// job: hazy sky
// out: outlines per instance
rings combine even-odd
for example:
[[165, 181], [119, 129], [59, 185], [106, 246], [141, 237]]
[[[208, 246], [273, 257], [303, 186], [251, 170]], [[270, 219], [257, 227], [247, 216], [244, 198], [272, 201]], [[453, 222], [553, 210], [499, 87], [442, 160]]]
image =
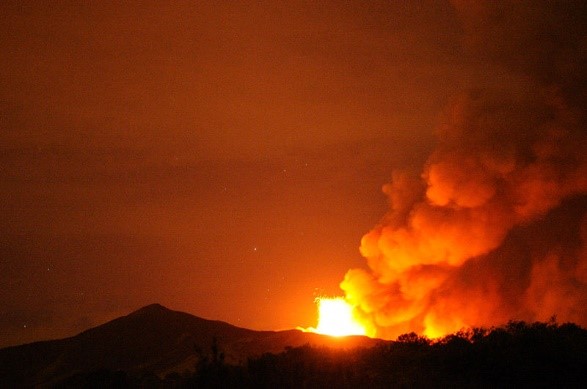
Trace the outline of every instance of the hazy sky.
[[[339, 285], [348, 269], [367, 267], [359, 252], [360, 238], [378, 223], [389, 207], [381, 188], [398, 168], [419, 172], [437, 143], [436, 131], [456, 97], [473, 88], [499, 87], [529, 76], [548, 83], [552, 67], [564, 76], [577, 71], [577, 63], [557, 54], [550, 64], [541, 51], [519, 56], [520, 47], [542, 47], [585, 55], [585, 20], [567, 20], [579, 8], [567, 1], [559, 19], [550, 8], [530, 12], [531, 6], [511, 10], [476, 8], [474, 3], [434, 1], [174, 2], [3, 2], [0, 6], [0, 335], [0, 346], [70, 335], [156, 301], [171, 308], [253, 329], [282, 329], [315, 324], [315, 296], [341, 294]], [[568, 95], [578, 109], [584, 108], [584, 85], [559, 76]], [[575, 47], [556, 44], [580, 37]], [[536, 28], [551, 19], [545, 36]], [[502, 18], [516, 28], [503, 30]], [[481, 40], [471, 31], [487, 32]], [[531, 41], [517, 40], [515, 36], [531, 37]]]

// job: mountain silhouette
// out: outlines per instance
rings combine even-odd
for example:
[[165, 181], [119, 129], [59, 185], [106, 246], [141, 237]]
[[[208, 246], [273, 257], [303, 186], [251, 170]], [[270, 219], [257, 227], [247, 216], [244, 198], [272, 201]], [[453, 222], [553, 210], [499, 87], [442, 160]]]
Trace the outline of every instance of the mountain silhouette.
[[0, 349], [0, 382], [9, 386], [49, 386], [72, 375], [103, 369], [114, 371], [121, 370], [139, 374], [144, 373], [155, 374], [161, 377], [173, 372], [193, 371], [198, 361], [211, 355], [212, 344], [216, 343], [226, 362], [236, 364], [245, 362], [248, 358], [258, 356], [268, 352], [277, 353], [288, 347], [298, 347], [306, 344], [339, 348], [370, 347], [385, 341], [359, 336], [336, 338], [297, 330], [275, 331], [257, 331], [237, 327], [224, 322], [204, 319], [182, 312], [174, 311], [157, 304], [151, 304], [127, 315], [90, 329], [70, 338], [39, 342]]

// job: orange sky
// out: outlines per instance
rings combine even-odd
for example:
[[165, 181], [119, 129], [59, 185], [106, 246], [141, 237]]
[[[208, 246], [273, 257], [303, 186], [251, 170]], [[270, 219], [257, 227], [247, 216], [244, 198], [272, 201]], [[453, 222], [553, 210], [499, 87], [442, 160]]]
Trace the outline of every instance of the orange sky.
[[420, 170], [436, 141], [434, 133], [442, 113], [456, 95], [470, 88], [508, 84], [516, 75], [515, 46], [506, 46], [506, 59], [494, 54], [499, 43], [472, 41], [468, 20], [478, 17], [475, 9], [438, 1], [406, 2], [179, 2], [168, 3], [70, 2], [37, 4], [7, 1], [0, 5], [0, 232], [0, 346], [69, 335], [153, 302], [197, 315], [255, 329], [279, 329], [315, 325], [314, 296], [340, 293], [339, 284], [348, 269], [365, 266], [358, 249], [361, 238], [383, 217], [389, 205], [380, 188], [397, 168]]

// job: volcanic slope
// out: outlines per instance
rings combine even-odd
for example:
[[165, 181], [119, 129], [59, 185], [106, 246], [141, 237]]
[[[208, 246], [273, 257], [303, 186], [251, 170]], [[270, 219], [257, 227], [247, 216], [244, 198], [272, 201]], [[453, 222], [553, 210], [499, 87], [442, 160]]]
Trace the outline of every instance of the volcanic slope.
[[278, 331], [256, 331], [237, 327], [224, 322], [204, 319], [182, 312], [174, 311], [157, 304], [152, 304], [127, 315], [90, 329], [70, 338], [39, 342], [0, 349], [0, 382], [17, 386], [50, 385], [74, 374], [94, 371], [99, 369], [120, 370], [135, 373], [154, 373], [161, 377], [173, 372], [193, 371], [199, 358], [210, 358], [212, 345], [216, 341], [219, 353], [223, 353], [226, 363], [241, 363], [252, 357], [268, 352], [281, 352], [287, 347], [296, 347], [306, 344], [339, 348], [370, 347], [384, 341], [360, 336], [337, 338], [294, 330]]

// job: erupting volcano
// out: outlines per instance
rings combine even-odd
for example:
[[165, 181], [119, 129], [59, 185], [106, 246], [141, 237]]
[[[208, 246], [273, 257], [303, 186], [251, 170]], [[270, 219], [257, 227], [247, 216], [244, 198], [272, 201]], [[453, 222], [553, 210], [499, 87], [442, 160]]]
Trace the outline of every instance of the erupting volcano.
[[69, 337], [156, 301], [174, 309], [260, 331], [313, 327], [308, 330], [333, 336], [362, 335], [341, 339], [295, 331], [293, 336], [336, 343], [392, 341], [402, 335], [436, 338], [470, 327], [497, 328], [511, 321], [572, 323], [587, 327], [587, 1], [451, 0], [393, 1], [155, 1], [142, 4], [122, 1], [0, 2], [0, 287], [0, 348]]
[[[362, 238], [360, 252], [366, 258], [368, 268], [349, 270], [341, 284], [346, 300], [363, 325], [375, 328], [376, 337], [391, 338], [413, 331], [433, 338], [467, 327], [496, 325], [511, 320], [547, 320], [554, 315], [560, 320], [587, 324], [587, 155], [585, 77], [577, 69], [586, 51], [574, 41], [573, 34], [544, 50], [540, 41], [530, 48], [527, 33], [543, 30], [545, 37], [553, 32], [537, 18], [515, 32], [511, 31], [525, 10], [523, 6], [512, 6], [509, 16], [491, 17], [499, 9], [487, 4], [475, 8], [457, 2], [457, 8], [467, 20], [470, 50], [489, 59], [511, 57], [506, 63], [514, 75], [501, 85], [473, 89], [455, 98], [445, 113], [437, 132], [439, 140], [420, 173], [394, 170], [391, 182], [382, 188], [389, 199], [390, 209], [377, 226]], [[491, 45], [489, 39], [511, 42], [505, 47]], [[570, 67], [554, 66], [564, 62]]]

